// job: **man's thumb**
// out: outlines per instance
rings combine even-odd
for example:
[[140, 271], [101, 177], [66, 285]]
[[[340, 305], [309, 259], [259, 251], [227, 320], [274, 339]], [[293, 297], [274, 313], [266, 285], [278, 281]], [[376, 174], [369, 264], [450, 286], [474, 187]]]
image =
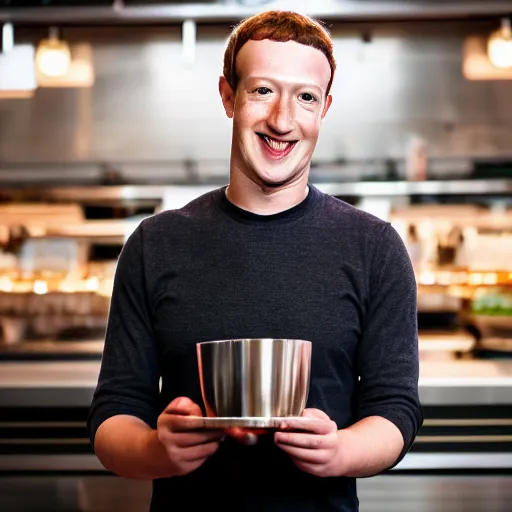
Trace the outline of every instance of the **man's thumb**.
[[302, 414], [303, 417], [307, 417], [317, 419], [330, 420], [329, 416], [324, 412], [318, 409], [311, 408], [309, 409], [305, 409]]
[[170, 414], [182, 415], [199, 416], [203, 416], [201, 408], [188, 397], [178, 397], [172, 401], [166, 408], [166, 412]]

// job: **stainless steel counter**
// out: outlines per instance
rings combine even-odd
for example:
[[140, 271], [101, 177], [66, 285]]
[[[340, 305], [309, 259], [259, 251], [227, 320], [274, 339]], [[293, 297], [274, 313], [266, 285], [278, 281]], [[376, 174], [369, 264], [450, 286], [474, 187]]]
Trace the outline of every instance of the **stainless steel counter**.
[[[512, 360], [425, 360], [421, 361], [420, 392], [421, 400], [428, 413], [423, 428], [412, 450], [394, 470], [405, 472], [466, 471], [508, 471], [512, 469], [511, 431], [512, 419], [509, 412], [512, 408]], [[0, 473], [47, 472], [64, 473], [70, 471], [88, 473], [102, 470], [101, 464], [87, 447], [89, 442], [85, 429], [85, 412], [90, 404], [97, 380], [100, 364], [100, 360], [90, 361], [5, 361], [0, 363], [0, 405], [4, 411], [26, 409], [29, 415], [5, 417], [0, 423], [5, 435], [0, 441]], [[45, 420], [39, 420], [40, 410], [51, 410], [53, 416]], [[82, 410], [78, 418], [71, 415], [78, 409]], [[16, 426], [23, 430], [25, 435], [11, 429]], [[12, 432], [9, 438], [6, 432], [10, 427]], [[31, 439], [23, 437], [31, 432]]]
[[[361, 511], [368, 512], [441, 512], [510, 512], [510, 504], [512, 500], [512, 489], [509, 476], [449, 476], [445, 475], [425, 476], [400, 475], [396, 474], [360, 479], [357, 485]], [[151, 493], [151, 481], [131, 480], [104, 475], [79, 476], [75, 475], [6, 477], [0, 480], [0, 510], [8, 512], [68, 512], [72, 511], [89, 512], [148, 512]], [[170, 510], [175, 508], [169, 503]]]
[[[100, 360], [94, 361], [72, 361], [54, 362], [48, 361], [26, 362], [0, 362], [0, 406], [70, 406], [77, 407], [89, 405], [97, 380], [100, 364]], [[421, 401], [425, 405], [501, 405], [512, 404], [512, 360], [422, 360], [419, 385]]]

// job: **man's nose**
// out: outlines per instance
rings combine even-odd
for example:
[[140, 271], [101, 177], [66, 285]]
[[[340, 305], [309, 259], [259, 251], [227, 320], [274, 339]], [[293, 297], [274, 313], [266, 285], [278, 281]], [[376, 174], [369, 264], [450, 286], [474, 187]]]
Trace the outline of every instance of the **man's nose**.
[[294, 110], [290, 100], [283, 96], [279, 100], [274, 103], [267, 121], [268, 124], [271, 129], [278, 134], [283, 135], [292, 131], [294, 127]]

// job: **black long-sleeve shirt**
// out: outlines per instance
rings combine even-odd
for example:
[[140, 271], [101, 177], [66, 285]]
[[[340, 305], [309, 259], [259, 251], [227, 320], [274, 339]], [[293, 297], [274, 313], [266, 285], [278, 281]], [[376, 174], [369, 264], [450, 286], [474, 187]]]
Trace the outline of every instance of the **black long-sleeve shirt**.
[[[126, 242], [118, 262], [99, 381], [90, 411], [89, 426], [92, 444], [97, 429], [104, 420], [116, 414], [133, 414], [155, 429], [158, 415], [177, 396], [187, 396], [203, 407], [197, 365], [195, 344], [202, 341], [241, 338], [292, 338], [312, 341], [311, 382], [307, 406], [324, 410], [342, 429], [367, 416], [381, 416], [395, 423], [406, 442], [399, 461], [410, 447], [423, 419], [418, 396], [418, 346], [415, 278], [405, 247], [392, 225], [311, 187], [307, 198], [297, 206], [278, 214], [263, 216], [244, 211], [227, 200], [224, 186], [199, 198], [179, 210], [165, 211], [144, 220]], [[358, 506], [355, 478], [318, 478], [299, 471], [267, 435], [255, 446], [247, 447], [228, 439], [204, 465], [189, 475], [154, 481], [151, 511], [188, 510], [210, 510], [216, 505], [224, 511], [357, 512]]]

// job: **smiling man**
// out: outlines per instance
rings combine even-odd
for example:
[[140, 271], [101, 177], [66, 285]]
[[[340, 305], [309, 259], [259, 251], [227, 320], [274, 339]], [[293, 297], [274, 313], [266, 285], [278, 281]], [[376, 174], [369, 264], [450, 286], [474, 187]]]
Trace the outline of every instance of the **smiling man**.
[[[316, 21], [295, 13], [270, 11], [245, 20], [233, 31], [227, 46], [219, 89], [225, 111], [233, 124], [229, 184], [193, 201], [182, 209], [164, 212], [143, 221], [127, 242], [118, 262], [100, 375], [88, 423], [95, 452], [106, 468], [124, 477], [154, 480], [151, 512], [174, 510], [273, 511], [358, 511], [356, 478], [375, 475], [397, 464], [408, 451], [423, 421], [418, 395], [418, 351], [415, 277], [402, 240], [389, 224], [325, 194], [309, 183], [310, 164], [323, 120], [331, 104], [330, 90], [335, 70], [332, 43], [326, 30]], [[240, 442], [240, 433], [201, 430], [203, 409], [195, 347], [197, 342], [236, 338], [286, 338], [311, 340], [313, 349], [309, 399], [301, 424], [287, 420], [277, 432], [262, 436], [253, 447]]]
[[[312, 154], [316, 145], [322, 120], [331, 104], [331, 97], [328, 92], [335, 65], [331, 56], [331, 64], [325, 54], [317, 49], [292, 40], [285, 42], [264, 39], [246, 41], [236, 55], [236, 67], [233, 72], [227, 64], [220, 80], [220, 91], [227, 115], [233, 118], [233, 140], [231, 158], [231, 172], [228, 196], [235, 202], [240, 201], [236, 195], [245, 190], [249, 191], [249, 200], [259, 201], [250, 210], [259, 210], [263, 213], [270, 213], [295, 205], [289, 202], [283, 203], [281, 197], [296, 196], [296, 201], [304, 199]], [[231, 51], [235, 50], [234, 44], [228, 50], [226, 60], [231, 60]]]

